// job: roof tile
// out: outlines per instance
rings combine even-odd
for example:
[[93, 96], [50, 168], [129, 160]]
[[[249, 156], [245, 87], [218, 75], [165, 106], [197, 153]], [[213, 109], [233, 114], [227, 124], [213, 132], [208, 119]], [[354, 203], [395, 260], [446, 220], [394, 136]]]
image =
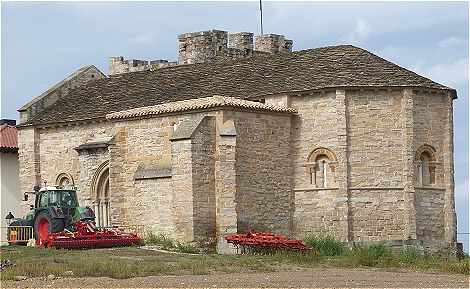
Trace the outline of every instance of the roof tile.
[[349, 45], [342, 45], [271, 55], [260, 55], [244, 59], [226, 60], [204, 63], [174, 66], [153, 71], [146, 71], [123, 74], [104, 79], [97, 80], [92, 83], [74, 89], [46, 110], [36, 116], [24, 125], [75, 121], [98, 118], [103, 118], [110, 113], [141, 107], [158, 105], [183, 100], [221, 95], [230, 97], [245, 98], [255, 97], [286, 92], [345, 87], [420, 87], [455, 91], [381, 58], [363, 49]]
[[0, 149], [18, 149], [17, 130], [15, 126], [7, 125], [9, 124], [5, 124], [0, 126]]

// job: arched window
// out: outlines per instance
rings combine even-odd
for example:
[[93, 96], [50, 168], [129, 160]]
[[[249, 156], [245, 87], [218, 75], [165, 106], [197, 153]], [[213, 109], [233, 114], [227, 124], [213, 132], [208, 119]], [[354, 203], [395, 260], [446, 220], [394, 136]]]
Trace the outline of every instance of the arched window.
[[336, 167], [337, 161], [336, 157], [332, 151], [326, 148], [318, 148], [313, 150], [308, 159], [307, 166], [310, 177], [310, 184], [317, 188], [323, 188], [335, 186], [336, 182], [335, 167]]
[[419, 185], [424, 186], [435, 184], [435, 164], [436, 160], [435, 155], [436, 150], [432, 146], [428, 145], [423, 145], [418, 149], [416, 153], [417, 175], [417, 180]]
[[92, 188], [92, 194], [95, 198], [94, 203], [93, 201], [96, 220], [96, 225], [101, 227], [111, 226], [110, 206], [109, 185], [109, 163], [105, 162], [99, 166], [97, 170], [93, 179]]
[[72, 177], [70, 174], [66, 173], [62, 173], [58, 175], [56, 179], [56, 186], [60, 186], [66, 188], [68, 188], [74, 186], [74, 182]]

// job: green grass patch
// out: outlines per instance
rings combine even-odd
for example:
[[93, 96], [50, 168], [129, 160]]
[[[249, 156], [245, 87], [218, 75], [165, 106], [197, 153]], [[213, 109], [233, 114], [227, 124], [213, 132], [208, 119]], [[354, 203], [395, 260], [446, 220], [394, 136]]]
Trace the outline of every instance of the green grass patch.
[[151, 232], [148, 232], [143, 240], [146, 245], [156, 245], [163, 250], [174, 251], [176, 252], [187, 253], [197, 254], [201, 251], [196, 247], [194, 245], [182, 243], [174, 240], [168, 237], [163, 234], [159, 234]]
[[319, 251], [320, 255], [325, 256], [337, 256], [341, 255], [345, 252], [345, 248], [343, 244], [335, 239], [331, 236], [325, 236], [309, 235], [303, 240], [306, 245]]

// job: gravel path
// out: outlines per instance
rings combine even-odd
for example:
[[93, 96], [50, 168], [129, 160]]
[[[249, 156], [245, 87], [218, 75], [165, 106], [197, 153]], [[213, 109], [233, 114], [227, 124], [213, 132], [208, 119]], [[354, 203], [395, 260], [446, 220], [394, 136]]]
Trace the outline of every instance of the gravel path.
[[96, 278], [63, 278], [52, 280], [45, 278], [37, 278], [20, 281], [8, 281], [2, 283], [2, 288], [14, 287], [18, 288], [45, 287], [59, 288], [82, 287], [180, 287], [203, 287], [207, 288], [216, 287], [281, 287], [285, 288], [300, 287], [306, 287], [337, 288], [342, 287], [405, 288], [421, 288], [425, 287], [440, 288], [469, 288], [469, 277], [464, 275], [451, 275], [439, 273], [425, 273], [394, 271], [379, 269], [356, 269], [316, 268], [269, 273], [256, 273], [200, 275], [172, 276], [155, 276], [126, 279]]

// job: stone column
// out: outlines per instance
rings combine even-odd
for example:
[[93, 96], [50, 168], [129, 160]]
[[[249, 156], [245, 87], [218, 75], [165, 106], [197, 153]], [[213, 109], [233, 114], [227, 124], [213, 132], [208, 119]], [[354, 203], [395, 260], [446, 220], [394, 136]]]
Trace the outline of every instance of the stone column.
[[128, 145], [127, 140], [127, 132], [125, 128], [119, 128], [114, 138], [113, 143], [108, 146], [109, 154], [109, 194], [110, 202], [111, 211], [110, 209], [111, 223], [114, 225], [129, 225], [131, 221], [128, 215], [128, 208], [133, 204], [128, 204], [126, 196], [133, 190], [133, 183], [130, 183], [126, 176], [127, 171], [126, 169]]
[[416, 224], [415, 191], [414, 185], [415, 163], [415, 150], [414, 121], [414, 94], [412, 89], [403, 89], [402, 108], [402, 112], [404, 123], [403, 130], [404, 128], [403, 170], [403, 178], [404, 196], [407, 215], [405, 219], [406, 227], [403, 237], [405, 240], [410, 239], [417, 239]]
[[345, 90], [336, 90], [336, 97], [337, 125], [336, 129], [337, 131], [338, 147], [336, 152], [337, 156], [337, 182], [339, 199], [336, 203], [336, 208], [340, 224], [339, 225], [341, 235], [336, 237], [344, 241], [353, 241], [353, 233], [351, 213], [351, 198], [349, 190], [349, 177], [348, 164], [349, 160], [348, 149], [348, 140], [347, 129], [348, 125], [347, 112], [347, 103]]
[[[19, 170], [20, 192], [17, 193], [32, 192], [35, 185], [41, 185], [40, 160], [40, 135], [38, 130], [32, 126], [28, 128], [20, 128], [18, 131], [18, 146]], [[29, 211], [29, 206], [34, 203], [34, 196], [30, 195], [28, 201], [22, 201], [21, 208], [21, 214], [24, 215]]]
[[237, 233], [236, 194], [236, 134], [233, 121], [227, 121], [221, 131], [217, 146], [217, 156], [215, 164], [215, 170], [216, 210], [216, 222], [217, 252], [220, 254], [232, 254], [236, 253], [236, 249], [225, 241], [224, 236], [230, 233]]
[[177, 239], [184, 242], [190, 242], [194, 241], [193, 224], [193, 196], [192, 151], [191, 153], [192, 146], [190, 137], [184, 139], [172, 140], [171, 147], [172, 179], [172, 184], [174, 199], [172, 206], [175, 228], [176, 229], [174, 234]]
[[451, 93], [448, 93], [446, 97], [446, 114], [447, 112], [446, 132], [444, 136], [443, 147], [444, 185], [445, 183], [444, 209], [444, 238], [450, 247], [454, 247], [457, 239], [456, 233], [457, 229], [454, 193], [454, 179], [453, 138], [453, 97]]

